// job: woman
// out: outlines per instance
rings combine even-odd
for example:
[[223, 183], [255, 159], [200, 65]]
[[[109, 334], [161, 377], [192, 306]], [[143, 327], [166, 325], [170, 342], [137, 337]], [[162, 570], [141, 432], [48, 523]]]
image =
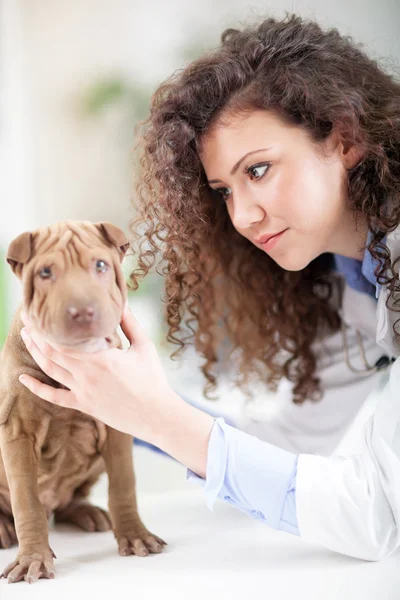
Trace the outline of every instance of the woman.
[[[400, 482], [400, 406], [398, 399], [400, 361], [396, 360], [384, 389], [381, 370], [400, 355], [397, 308], [400, 205], [400, 85], [336, 30], [324, 32], [315, 24], [292, 16], [282, 21], [270, 19], [243, 31], [229, 30], [223, 34], [221, 47], [186, 67], [158, 89], [143, 133], [139, 221], [144, 243], [132, 281], [150, 270], [160, 253], [165, 274], [169, 339], [183, 346], [193, 340], [203, 359], [208, 391], [215, 385], [214, 369], [222, 337], [231, 341], [239, 385], [246, 386], [256, 374], [279, 392], [281, 410], [268, 422], [242, 425], [257, 438], [234, 428], [185, 403], [170, 387], [153, 345], [127, 310], [122, 325], [132, 347], [126, 352], [116, 350], [89, 356], [51, 347], [33, 331], [22, 333], [27, 345], [40, 367], [71, 390], [54, 390], [24, 375], [21, 380], [28, 388], [46, 400], [82, 410], [111, 425], [158, 446], [189, 467], [189, 477], [201, 480], [209, 507], [218, 496], [265, 523], [337, 551], [368, 560], [379, 560], [399, 546]], [[331, 454], [356, 417], [364, 423], [340, 454]], [[378, 383], [381, 387], [375, 404], [363, 402]]]

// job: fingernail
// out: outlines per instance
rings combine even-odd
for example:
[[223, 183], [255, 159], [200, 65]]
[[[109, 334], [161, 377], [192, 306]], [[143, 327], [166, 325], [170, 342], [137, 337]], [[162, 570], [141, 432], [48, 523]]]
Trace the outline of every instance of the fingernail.
[[26, 377], [24, 375], [20, 375], [19, 378], [19, 380], [23, 385], [26, 381]]
[[30, 338], [29, 334], [26, 328], [23, 328], [20, 333], [22, 338], [24, 341], [25, 342], [29, 340]]

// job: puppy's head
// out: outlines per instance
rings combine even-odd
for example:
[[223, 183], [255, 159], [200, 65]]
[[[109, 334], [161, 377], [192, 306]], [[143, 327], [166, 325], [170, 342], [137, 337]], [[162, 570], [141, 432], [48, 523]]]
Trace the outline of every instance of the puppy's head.
[[66, 221], [38, 230], [21, 234], [10, 244], [7, 255], [7, 260], [18, 277], [22, 280], [24, 308], [34, 327], [42, 332], [48, 340], [64, 345], [78, 346], [96, 338], [106, 338], [112, 335], [120, 323], [127, 296], [127, 289], [121, 265], [122, 259], [129, 246], [128, 240], [120, 229], [109, 223], [94, 223], [77, 221]]

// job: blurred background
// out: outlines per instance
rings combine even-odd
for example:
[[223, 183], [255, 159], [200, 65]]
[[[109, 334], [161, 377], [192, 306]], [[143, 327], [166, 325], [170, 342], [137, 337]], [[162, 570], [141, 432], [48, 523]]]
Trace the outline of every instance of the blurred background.
[[[0, 344], [4, 340], [11, 316], [21, 296], [20, 285], [5, 263], [4, 256], [9, 242], [21, 232], [64, 219], [108, 220], [127, 230], [134, 206], [132, 149], [135, 123], [147, 115], [150, 96], [157, 86], [174, 71], [218, 43], [221, 30], [269, 15], [282, 16], [287, 11], [314, 18], [324, 25], [335, 26], [366, 45], [370, 54], [380, 59], [400, 60], [400, 0], [340, 0], [328, 3], [323, 0], [192, 0], [154, 0], [147, 2], [134, 0], [0, 0]], [[149, 276], [130, 300], [133, 309], [161, 351], [174, 384], [179, 391], [201, 401], [203, 380], [198, 368], [198, 359], [189, 351], [178, 365], [168, 359], [171, 349], [164, 344], [163, 312], [161, 302], [162, 282], [157, 275]], [[221, 395], [233, 410], [243, 401], [241, 395], [229, 386], [229, 375], [222, 378]], [[263, 390], [260, 395], [261, 405], [265, 397]]]

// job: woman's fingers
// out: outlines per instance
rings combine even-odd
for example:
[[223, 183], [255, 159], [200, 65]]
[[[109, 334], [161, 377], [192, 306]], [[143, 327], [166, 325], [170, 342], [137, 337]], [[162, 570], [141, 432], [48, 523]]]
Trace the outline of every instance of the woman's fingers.
[[21, 330], [21, 336], [26, 346], [32, 357], [44, 373], [54, 380], [69, 388], [72, 388], [73, 379], [72, 375], [67, 369], [60, 365], [60, 363], [66, 363], [62, 356], [60, 360], [58, 354], [47, 343], [45, 348], [46, 356], [32, 338], [27, 334], [25, 330]]
[[72, 351], [68, 349], [64, 350], [64, 349], [46, 342], [42, 335], [34, 329], [30, 330], [25, 328], [20, 332], [27, 334], [39, 349], [42, 354], [48, 359], [56, 363], [68, 371], [72, 371], [76, 365], [77, 362], [75, 358], [77, 354], [76, 350]]
[[121, 324], [121, 328], [124, 334], [127, 338], [131, 345], [136, 345], [146, 343], [150, 340], [136, 318], [128, 307], [125, 307]]
[[31, 327], [31, 322], [29, 318], [27, 313], [24, 308], [23, 308], [20, 313], [21, 319], [23, 323], [26, 328]]
[[41, 382], [29, 375], [24, 374], [19, 377], [19, 381], [34, 394], [41, 398], [54, 404], [68, 408], [77, 408], [77, 404], [75, 394], [69, 390], [66, 390], [52, 387]]

